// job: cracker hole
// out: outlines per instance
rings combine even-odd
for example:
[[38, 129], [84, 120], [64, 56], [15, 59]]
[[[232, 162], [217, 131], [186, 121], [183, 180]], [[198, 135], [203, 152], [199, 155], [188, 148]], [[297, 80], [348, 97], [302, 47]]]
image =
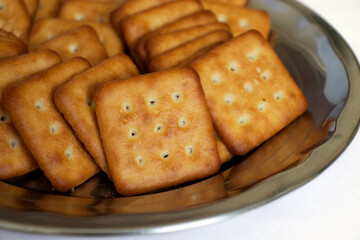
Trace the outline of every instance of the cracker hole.
[[125, 103], [123, 106], [123, 110], [127, 113], [131, 112], [132, 108], [132, 105], [129, 103]]
[[245, 87], [245, 91], [248, 93], [251, 93], [253, 90], [251, 85], [249, 84], [245, 84], [244, 89]]
[[260, 103], [258, 106], [258, 110], [261, 112], [265, 112], [266, 110], [267, 104], [265, 103]]
[[172, 97], [174, 101], [179, 102], [181, 99], [181, 94], [177, 92], [176, 92], [172, 94]]
[[6, 122], [10, 120], [10, 118], [8, 114], [6, 113], [1, 113], [0, 116], [0, 122]]
[[251, 25], [249, 25], [249, 21], [246, 19], [242, 19], [241, 21], [240, 19], [239, 26], [242, 28], [247, 28]]
[[149, 98], [147, 101], [149, 106], [152, 107], [156, 106], [157, 102], [158, 101], [154, 98]]
[[129, 137], [132, 138], [136, 138], [138, 135], [138, 133], [136, 129], [131, 129], [129, 132]]
[[37, 110], [42, 111], [44, 110], [44, 106], [42, 102], [38, 101], [34, 103], [36, 104], [34, 105]]
[[227, 17], [224, 15], [218, 15], [217, 19], [218, 19], [219, 22], [226, 23], [227, 21]]
[[84, 20], [84, 15], [82, 14], [77, 14], [76, 13], [75, 18], [77, 21], [81, 21]]
[[50, 133], [53, 135], [58, 133], [59, 132], [59, 128], [57, 124], [52, 124], [50, 127]]
[[220, 83], [220, 79], [219, 76], [215, 75], [213, 75], [211, 79], [213, 84], [219, 84]]
[[95, 108], [95, 104], [93, 100], [87, 100], [87, 105], [91, 108]]
[[249, 53], [247, 57], [248, 57], [249, 61], [253, 62], [256, 61], [256, 54], [254, 53]]
[[179, 126], [182, 127], [182, 128], [187, 126], [187, 119], [185, 118], [180, 118], [179, 122]]
[[193, 145], [187, 145], [185, 148], [186, 154], [191, 155], [193, 154], [194, 150], [194, 149]]
[[161, 154], [161, 158], [163, 159], [167, 159], [170, 158], [170, 153], [167, 151], [163, 151]]
[[144, 164], [144, 158], [141, 156], [137, 156], [135, 159], [136, 162], [138, 166], [142, 167]]
[[68, 48], [71, 53], [75, 53], [78, 52], [78, 45], [76, 44], [72, 44], [71, 46], [70, 44]]
[[224, 99], [226, 104], [229, 105], [233, 103], [234, 102], [233, 97], [228, 95], [227, 97], [226, 95]]
[[278, 92], [274, 94], [274, 98], [279, 101], [283, 99], [283, 97], [284, 97], [282, 92]]
[[238, 67], [236, 63], [231, 63], [229, 67], [230, 71], [233, 72], [238, 72]]
[[271, 76], [271, 73], [269, 71], [265, 71], [267, 72], [263, 72], [261, 75], [261, 78], [265, 81], [269, 80]]
[[16, 149], [16, 148], [18, 145], [18, 140], [16, 138], [12, 138], [9, 140], [9, 144], [12, 149]]
[[0, 2], [0, 11], [4, 10], [4, 6], [5, 7], [3, 2]]
[[246, 116], [242, 116], [240, 117], [238, 122], [240, 123], [238, 124], [245, 125], [247, 122], [248, 124], [249, 119], [248, 116], [244, 115]]
[[68, 159], [69, 157], [69, 159], [73, 157], [73, 153], [71, 149], [72, 148], [68, 148], [66, 149], [65, 149], [64, 154]]
[[156, 124], [156, 126], [154, 128], [154, 132], [157, 133], [162, 132], [162, 131], [164, 128], [165, 127], [161, 124]]

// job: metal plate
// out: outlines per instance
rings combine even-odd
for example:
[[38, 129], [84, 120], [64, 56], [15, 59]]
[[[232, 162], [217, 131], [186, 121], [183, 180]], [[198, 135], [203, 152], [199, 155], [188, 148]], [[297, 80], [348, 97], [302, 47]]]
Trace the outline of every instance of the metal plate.
[[264, 9], [270, 13], [272, 20], [272, 32], [270, 41], [276, 51], [309, 100], [309, 111], [268, 141], [244, 157], [236, 157], [224, 165], [218, 175], [200, 181], [188, 183], [179, 187], [162, 191], [158, 193], [132, 197], [123, 197], [117, 194], [113, 186], [104, 175], [99, 174], [71, 192], [62, 194], [53, 190], [40, 170], [24, 176], [0, 182], [0, 227], [20, 231], [57, 234], [132, 234], [174, 231], [208, 224], [225, 219], [271, 201], [300, 186], [315, 177], [329, 166], [344, 150], [352, 139], [358, 128], [360, 116], [360, 69], [354, 55], [342, 38], [323, 20], [311, 11], [295, 1], [277, 0], [252, 0], [252, 7]]

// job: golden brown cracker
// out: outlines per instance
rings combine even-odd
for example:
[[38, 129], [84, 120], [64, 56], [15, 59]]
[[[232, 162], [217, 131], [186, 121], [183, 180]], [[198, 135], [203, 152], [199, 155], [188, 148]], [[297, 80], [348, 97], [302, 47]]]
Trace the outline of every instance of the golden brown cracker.
[[93, 100], [93, 93], [96, 84], [106, 81], [134, 76], [138, 74], [138, 70], [128, 56], [123, 53], [112, 58], [107, 59], [95, 66], [79, 74], [63, 85], [57, 88], [54, 95], [55, 104], [59, 110], [63, 115], [85, 147], [87, 149], [101, 169], [111, 177], [107, 164], [104, 151], [102, 145], [96, 120], [95, 107]]
[[31, 24], [31, 19], [29, 15], [25, 5], [22, 0], [0, 0], [0, 29], [13, 33], [17, 37], [26, 44], [27, 42], [28, 34]]
[[209, 50], [208, 47], [213, 47], [232, 38], [232, 34], [227, 31], [221, 30], [217, 30], [219, 31], [214, 31], [198, 38], [192, 41], [190, 41], [179, 46], [155, 57], [151, 59], [148, 68], [150, 72], [160, 71], [172, 68], [180, 65], [184, 67], [184, 63], [189, 63], [189, 57], [193, 61], [195, 56], [197, 56], [199, 52], [203, 49]]
[[18, 134], [13, 125], [12, 120], [7, 112], [3, 107], [1, 96], [4, 89], [11, 84], [26, 78], [31, 75], [44, 70], [60, 62], [60, 57], [55, 52], [48, 50], [23, 55], [0, 61], [0, 137], [1, 135], [0, 144], [0, 153], [1, 157], [0, 166], [0, 179], [2, 180], [25, 174], [36, 169], [37, 165]]
[[201, 81], [212, 117], [214, 126], [220, 137], [231, 152], [237, 155], [245, 154], [275, 134], [308, 109], [306, 99], [282, 63], [264, 37], [258, 31], [250, 31], [217, 47], [194, 62], [192, 66], [199, 73]]
[[208, 176], [217, 172], [220, 164], [215, 137], [205, 100], [197, 74], [189, 68], [180, 68], [167, 71], [143, 75], [127, 79], [102, 83], [95, 91], [95, 97], [96, 113], [102, 140], [109, 166], [115, 186], [118, 192], [124, 195], [132, 195], [150, 192]]
[[22, 54], [27, 52], [27, 48], [25, 44], [21, 41], [13, 34], [4, 30], [0, 29], [0, 60], [1, 60], [18, 55]]
[[87, 21], [95, 21], [101, 23], [109, 23], [109, 14], [120, 5], [118, 3], [104, 2], [100, 2], [80, 0], [72, 0], [64, 2], [60, 9], [59, 14], [59, 18], [70, 19], [80, 21], [86, 20]]
[[21, 82], [6, 89], [3, 94], [4, 105], [12, 119], [13, 123], [16, 128], [41, 169], [49, 180], [52, 186], [57, 190], [63, 192], [67, 191], [74, 187], [79, 185], [98, 172], [99, 170], [97, 166], [76, 137], [71, 129], [55, 106], [53, 99], [53, 93], [56, 87], [64, 83], [70, 79], [75, 75], [89, 68], [90, 64], [85, 59], [77, 57], [56, 65], [49, 69], [33, 76]]
[[211, 11], [203, 10], [193, 14], [183, 17], [178, 20], [168, 24], [160, 28], [145, 35], [138, 40], [135, 46], [134, 53], [134, 57], [138, 66], [140, 67], [142, 71], [146, 71], [144, 66], [148, 64], [148, 58], [147, 53], [145, 47], [147, 42], [150, 38], [159, 34], [167, 33], [183, 29], [190, 28], [195, 26], [208, 24], [213, 23], [217, 21], [215, 15]]
[[258, 10], [244, 7], [239, 7], [224, 3], [216, 2], [210, 2], [204, 1], [203, 4], [204, 8], [213, 11], [217, 17], [220, 22], [224, 22], [228, 23], [235, 37], [249, 30], [253, 29], [261, 32], [264, 37], [268, 38], [271, 26], [271, 22], [270, 17], [268, 13], [262, 10]]
[[120, 23], [124, 17], [129, 16], [134, 14], [151, 8], [174, 0], [150, 0], [152, 1], [146, 0], [129, 0], [113, 11], [111, 12], [110, 16], [110, 20], [113, 26], [118, 33], [121, 34]]
[[233, 154], [229, 151], [223, 142], [217, 137], [216, 139], [217, 143], [217, 147], [219, 154], [221, 164], [227, 162], [233, 158]]
[[189, 28], [176, 31], [168, 33], [161, 34], [151, 37], [148, 41], [146, 45], [146, 49], [149, 60], [156, 56], [176, 47], [187, 42], [194, 40], [197, 38], [216, 30], [224, 30], [230, 32], [232, 32], [227, 24], [216, 22], [218, 23], [213, 23], [209, 24], [196, 26]]
[[41, 19], [44, 18], [50, 18], [57, 17], [60, 6], [61, 0], [39, 0], [39, 3], [38, 8], [35, 15], [35, 20]]
[[35, 15], [38, 8], [39, 0], [23, 0], [24, 3], [28, 12], [30, 17], [33, 18], [34, 18]]
[[124, 52], [124, 48], [122, 43], [120, 39], [114, 30], [111, 26], [107, 24], [99, 23], [92, 21], [81, 21], [71, 20], [56, 18], [46, 18], [37, 21], [34, 23], [29, 37], [29, 49], [32, 50], [38, 45], [72, 29], [85, 25], [91, 26], [96, 32], [98, 36], [101, 43], [103, 44], [107, 54], [110, 57], [115, 56], [116, 54]]
[[155, 30], [160, 27], [177, 20], [178, 19], [185, 16], [198, 11], [202, 9], [202, 6], [200, 2], [196, 0], [179, 0], [171, 2], [165, 3], [159, 6], [146, 10], [124, 18], [121, 22], [121, 26], [122, 34], [126, 43], [131, 51], [134, 47], [137, 40], [142, 36], [147, 33]]
[[92, 27], [88, 26], [83, 26], [76, 28], [62, 34], [37, 46], [32, 50], [49, 49], [54, 50], [60, 55], [63, 60], [69, 59], [76, 56], [80, 56], [86, 58], [93, 65], [95, 65], [103, 60], [107, 57], [104, 47], [101, 43], [96, 32]]
[[215, 2], [224, 3], [231, 4], [243, 7], [244, 6], [246, 6], [248, 2], [248, 0], [201, 0], [202, 3], [207, 2]]

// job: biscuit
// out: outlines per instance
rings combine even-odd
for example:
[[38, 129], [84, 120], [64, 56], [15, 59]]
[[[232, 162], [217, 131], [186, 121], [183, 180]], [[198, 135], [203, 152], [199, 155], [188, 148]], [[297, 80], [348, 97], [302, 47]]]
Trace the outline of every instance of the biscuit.
[[72, 29], [85, 25], [91, 26], [97, 33], [100, 41], [103, 44], [107, 54], [110, 57], [115, 56], [116, 54], [124, 52], [124, 48], [121, 41], [114, 30], [111, 26], [107, 24], [99, 23], [92, 21], [79, 21], [71, 20], [56, 18], [46, 18], [37, 21], [34, 23], [29, 37], [29, 49], [31, 50], [38, 45]]
[[217, 143], [217, 147], [220, 159], [221, 164], [225, 163], [232, 159], [233, 158], [233, 154], [229, 151], [223, 142], [217, 137], [216, 139]]
[[96, 32], [92, 27], [88, 26], [83, 26], [73, 29], [62, 34], [37, 46], [33, 49], [34, 51], [42, 49], [50, 49], [56, 51], [60, 55], [63, 60], [69, 59], [76, 56], [80, 56], [85, 58], [93, 65], [95, 65], [103, 60], [107, 57], [104, 47], [101, 43]]
[[152, 1], [146, 0], [129, 0], [110, 13], [110, 21], [115, 29], [119, 34], [121, 34], [120, 25], [120, 23], [124, 17], [129, 16], [134, 14], [151, 8], [174, 0], [150, 0]]
[[155, 30], [182, 17], [201, 10], [202, 6], [200, 2], [196, 0], [178, 0], [171, 2], [165, 3], [159, 6], [146, 10], [124, 18], [121, 22], [121, 30], [126, 44], [132, 51], [136, 42], [140, 37], [147, 33]]
[[278, 132], [307, 110], [307, 101], [303, 94], [265, 38], [259, 32], [252, 30], [229, 41], [213, 49], [202, 57], [196, 60], [192, 65], [199, 74], [215, 128], [220, 138], [231, 152], [237, 155], [243, 155], [262, 143]]
[[146, 48], [147, 54], [149, 59], [152, 59], [153, 57], [165, 52], [178, 46], [184, 43], [188, 42], [213, 31], [220, 30], [224, 30], [230, 32], [231, 31], [228, 25], [223, 23], [211, 23], [213, 24], [202, 25], [176, 31], [168, 33], [160, 34], [150, 38], [147, 43]]
[[206, 48], [206, 52], [210, 50], [209, 47], [211, 48], [232, 38], [232, 34], [227, 31], [221, 30], [217, 30], [219, 31], [214, 31], [205, 35], [194, 40], [181, 45], [164, 53], [157, 56], [150, 60], [149, 66], [148, 68], [150, 72], [160, 71], [172, 68], [178, 66], [183, 66], [190, 62], [188, 59], [194, 60], [194, 56], [198, 56], [199, 52], [202, 53], [201, 50]]
[[38, 8], [39, 0], [23, 0], [24, 3], [28, 13], [31, 18], [32, 19], [33, 19], [35, 15]]
[[93, 93], [96, 84], [106, 81], [133, 76], [138, 74], [138, 70], [128, 56], [123, 53], [112, 58], [107, 59], [95, 66], [77, 75], [69, 81], [56, 89], [54, 96], [55, 103], [60, 112], [62, 113], [80, 140], [102, 170], [110, 176], [104, 152], [101, 141], [96, 119], [94, 102], [93, 101]]
[[118, 3], [106, 2], [101, 2], [81, 0], [73, 0], [64, 2], [59, 11], [58, 17], [61, 18], [74, 20], [81, 21], [95, 21], [101, 23], [109, 23], [109, 14], [120, 5]]
[[262, 10], [258, 10], [244, 7], [238, 7], [231, 4], [222, 3], [218, 2], [212, 2], [204, 1], [203, 4], [204, 8], [213, 11], [216, 16], [220, 22], [224, 22], [228, 23], [234, 35], [237, 36], [249, 30], [253, 29], [259, 31], [266, 38], [268, 38], [271, 26], [271, 22], [270, 17], [268, 13]]
[[0, 0], [0, 29], [13, 33], [14, 35], [26, 44], [27, 43], [28, 33], [31, 26], [31, 19], [25, 6], [22, 0]]
[[[39, 3], [38, 8], [36, 12], [35, 17], [34, 19], [37, 20], [43, 18], [50, 18], [57, 17], [60, 6], [61, 0], [39, 0]], [[59, 27], [58, 25], [57, 27]]]
[[147, 53], [145, 47], [147, 42], [150, 38], [159, 34], [167, 33], [183, 29], [190, 28], [196, 26], [209, 24], [217, 22], [215, 15], [210, 11], [205, 11], [203, 10], [190, 15], [185, 16], [174, 22], [168, 24], [160, 28], [145, 35], [138, 40], [135, 46], [134, 53], [135, 53], [134, 58], [138, 66], [145, 73], [145, 65], [147, 65], [148, 60]]
[[4, 30], [0, 29], [0, 60], [1, 60], [14, 56], [22, 54], [27, 52], [27, 48], [25, 44], [21, 41], [13, 34]]
[[246, 188], [260, 181], [277, 173], [296, 166], [305, 160], [310, 154], [312, 150], [320, 144], [324, 142], [329, 135], [328, 131], [331, 125], [328, 123], [321, 127], [316, 126], [311, 114], [308, 112], [301, 116], [280, 132], [266, 142], [254, 152], [231, 170], [226, 182], [226, 188], [229, 189]]
[[3, 103], [10, 115], [14, 125], [23, 139], [26, 145], [39, 166], [54, 188], [61, 192], [67, 191], [74, 187], [79, 185], [95, 174], [99, 171], [98, 167], [79, 141], [60, 113], [56, 108], [53, 99], [53, 93], [56, 87], [64, 83], [70, 79], [75, 75], [89, 68], [90, 64], [85, 59], [77, 57], [58, 64], [53, 67], [38, 74], [32, 76], [23, 81], [4, 90], [3, 95]]
[[55, 52], [48, 50], [27, 54], [1, 61], [0, 62], [0, 137], [0, 153], [1, 157], [0, 166], [0, 179], [3, 180], [13, 177], [23, 175], [36, 169], [37, 165], [13, 126], [12, 120], [7, 112], [3, 107], [1, 97], [4, 88], [11, 84], [26, 78], [31, 75], [51, 67], [60, 61], [60, 57]]
[[95, 91], [96, 114], [103, 144], [111, 174], [116, 188], [119, 193], [125, 195], [133, 195], [151, 192], [180, 184], [185, 182], [203, 178], [213, 174], [219, 170], [220, 162], [216, 144], [216, 140], [209, 113], [197, 74], [191, 68], [179, 68], [166, 71], [142, 75], [127, 79], [102, 83]]
[[202, 3], [207, 2], [215, 2], [224, 3], [231, 4], [243, 7], [244, 6], [246, 6], [248, 2], [248, 0], [201, 0]]

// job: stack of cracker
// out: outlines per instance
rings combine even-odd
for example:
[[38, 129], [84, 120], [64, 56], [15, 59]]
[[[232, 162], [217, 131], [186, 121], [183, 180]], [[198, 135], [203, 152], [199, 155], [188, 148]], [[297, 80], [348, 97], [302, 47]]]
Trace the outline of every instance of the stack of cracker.
[[6, 179], [21, 175], [40, 168], [55, 189], [62, 192], [70, 190], [86, 181], [100, 170], [107, 174], [119, 193], [127, 196], [154, 192], [210, 176], [218, 172], [221, 164], [228, 161], [235, 155], [244, 155], [270, 138], [307, 110], [307, 101], [267, 41], [270, 30], [270, 18], [266, 12], [249, 8], [245, 0], [16, 0], [0, 0], [0, 69], [4, 73], [0, 82], [0, 129], [3, 137], [0, 141], [0, 150], [5, 158], [0, 163], [0, 179]]

